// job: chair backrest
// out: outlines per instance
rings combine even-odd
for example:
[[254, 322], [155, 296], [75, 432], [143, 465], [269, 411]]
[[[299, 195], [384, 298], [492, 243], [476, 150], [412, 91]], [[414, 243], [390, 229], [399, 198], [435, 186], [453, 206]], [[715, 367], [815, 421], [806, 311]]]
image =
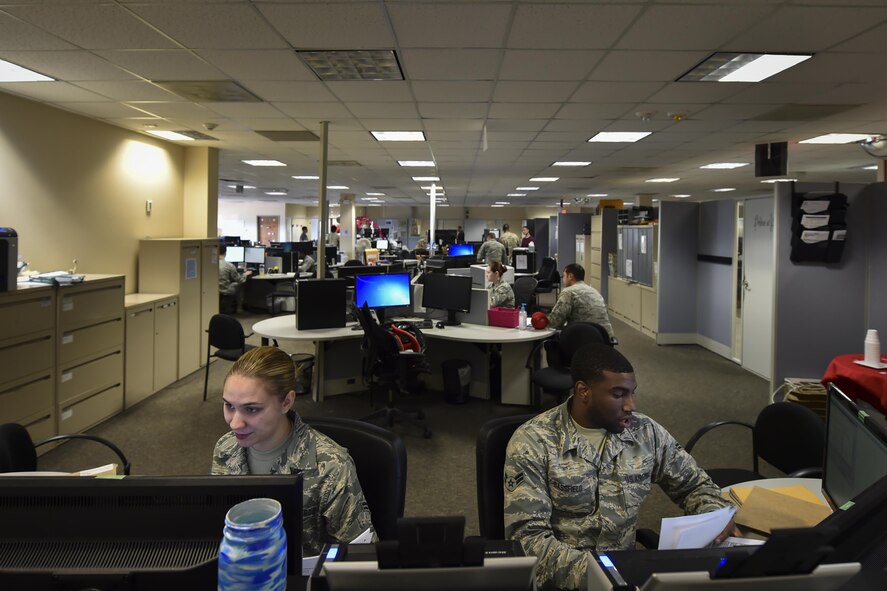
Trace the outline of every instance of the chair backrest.
[[553, 280], [553, 276], [557, 274], [557, 264], [554, 258], [550, 257], [544, 257], [539, 270], [536, 275], [536, 278], [541, 281], [549, 281]]
[[504, 468], [506, 448], [511, 437], [519, 426], [535, 415], [529, 414], [495, 418], [485, 423], [478, 432], [476, 444], [476, 470], [478, 510], [480, 534], [490, 540], [500, 540], [504, 538]]
[[611, 344], [605, 329], [599, 325], [589, 322], [571, 322], [559, 334], [558, 342], [562, 358], [568, 367], [569, 366], [573, 356], [578, 349], [584, 345], [594, 343], [598, 343]]
[[37, 457], [34, 445], [29, 433], [22, 425], [15, 423], [0, 424], [0, 473], [11, 472], [30, 472], [37, 470]]
[[353, 266], [363, 266], [363, 264], [360, 260], [356, 259], [349, 259], [342, 265], [348, 267]]
[[364, 341], [366, 350], [364, 372], [364, 376], [369, 379], [374, 374], [378, 376], [390, 376], [396, 374], [398, 368], [400, 349], [394, 336], [376, 322], [371, 313], [366, 303], [356, 309], [355, 314], [364, 332]]
[[405, 447], [401, 439], [396, 433], [366, 422], [350, 419], [326, 417], [302, 418], [307, 424], [347, 449], [355, 465], [358, 479], [371, 512], [373, 524], [380, 539], [397, 539], [397, 519], [403, 516], [404, 509], [407, 477], [407, 459]]
[[758, 457], [787, 474], [804, 468], [822, 468], [825, 445], [825, 422], [811, 409], [793, 402], [776, 402], [763, 408], [756, 419], [753, 436], [753, 447], [755, 455], [754, 471], [759, 472], [757, 464]]
[[208, 330], [208, 334], [209, 346], [224, 350], [244, 349], [245, 337], [242, 326], [236, 318], [221, 314], [217, 314], [211, 317]]
[[521, 304], [527, 304], [528, 306], [533, 302], [533, 298], [538, 282], [534, 277], [518, 277], [514, 283], [513, 289], [515, 297], [515, 307], [520, 308]]

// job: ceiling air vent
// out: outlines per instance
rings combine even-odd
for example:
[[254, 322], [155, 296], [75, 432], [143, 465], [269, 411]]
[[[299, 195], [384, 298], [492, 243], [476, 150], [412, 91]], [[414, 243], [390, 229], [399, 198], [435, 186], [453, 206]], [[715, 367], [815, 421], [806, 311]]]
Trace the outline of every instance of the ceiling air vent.
[[200, 103], [205, 102], [263, 102], [261, 99], [233, 80], [223, 80], [221, 81], [152, 81], [152, 83], [191, 101]]
[[330, 51], [295, 51], [306, 65], [323, 81], [355, 81], [404, 80], [395, 50], [332, 50]]
[[274, 142], [297, 142], [318, 141], [319, 139], [317, 135], [310, 131], [304, 130], [261, 131], [256, 130], [256, 133]]
[[182, 134], [195, 140], [210, 141], [218, 141], [218, 138], [213, 137], [198, 131], [186, 130], [176, 130], [176, 133]]

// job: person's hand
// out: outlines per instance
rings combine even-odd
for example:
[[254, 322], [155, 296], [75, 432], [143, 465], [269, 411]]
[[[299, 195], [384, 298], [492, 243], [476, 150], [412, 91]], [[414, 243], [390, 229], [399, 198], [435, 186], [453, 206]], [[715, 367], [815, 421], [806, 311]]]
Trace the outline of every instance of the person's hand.
[[249, 269], [247, 269], [244, 274], [247, 277], [249, 277], [253, 275], [253, 271]]
[[735, 523], [732, 518], [724, 529], [714, 540], [714, 545], [716, 546], [722, 543], [726, 538], [731, 536], [736, 537], [742, 537], [742, 532], [738, 528]]

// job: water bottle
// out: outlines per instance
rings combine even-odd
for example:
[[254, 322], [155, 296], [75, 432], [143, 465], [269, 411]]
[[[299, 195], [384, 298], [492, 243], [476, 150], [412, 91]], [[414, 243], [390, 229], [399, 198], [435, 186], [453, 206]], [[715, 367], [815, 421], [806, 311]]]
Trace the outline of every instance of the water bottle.
[[228, 511], [225, 518], [224, 536], [219, 548], [218, 571], [218, 591], [285, 591], [287, 570], [287, 541], [283, 523], [280, 503], [273, 499], [257, 498], [237, 504]]
[[259, 267], [259, 275], [261, 276], [265, 275], [265, 266], [264, 264], [260, 264]]
[[518, 328], [521, 330], [525, 330], [527, 327], [527, 317], [526, 304], [521, 304], [521, 308], [519, 314], [519, 324]]
[[864, 360], [867, 365], [876, 366], [880, 365], [881, 359], [880, 342], [878, 332], [876, 329], [868, 329], [864, 344]]

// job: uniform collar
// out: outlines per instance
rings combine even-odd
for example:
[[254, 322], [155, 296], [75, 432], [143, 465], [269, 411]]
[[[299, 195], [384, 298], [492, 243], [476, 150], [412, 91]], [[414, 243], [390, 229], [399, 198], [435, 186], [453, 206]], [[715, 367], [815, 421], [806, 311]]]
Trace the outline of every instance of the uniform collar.
[[[581, 435], [571, 419], [569, 409], [573, 396], [571, 396], [560, 406], [558, 431], [560, 438], [560, 450], [562, 456], [572, 451], [591, 461], [600, 455], [597, 451], [592, 449], [585, 437]], [[613, 457], [619, 454], [624, 447], [635, 444], [637, 440], [635, 433], [638, 421], [634, 418], [630, 427], [618, 434], [608, 433], [602, 450], [607, 457]]]

